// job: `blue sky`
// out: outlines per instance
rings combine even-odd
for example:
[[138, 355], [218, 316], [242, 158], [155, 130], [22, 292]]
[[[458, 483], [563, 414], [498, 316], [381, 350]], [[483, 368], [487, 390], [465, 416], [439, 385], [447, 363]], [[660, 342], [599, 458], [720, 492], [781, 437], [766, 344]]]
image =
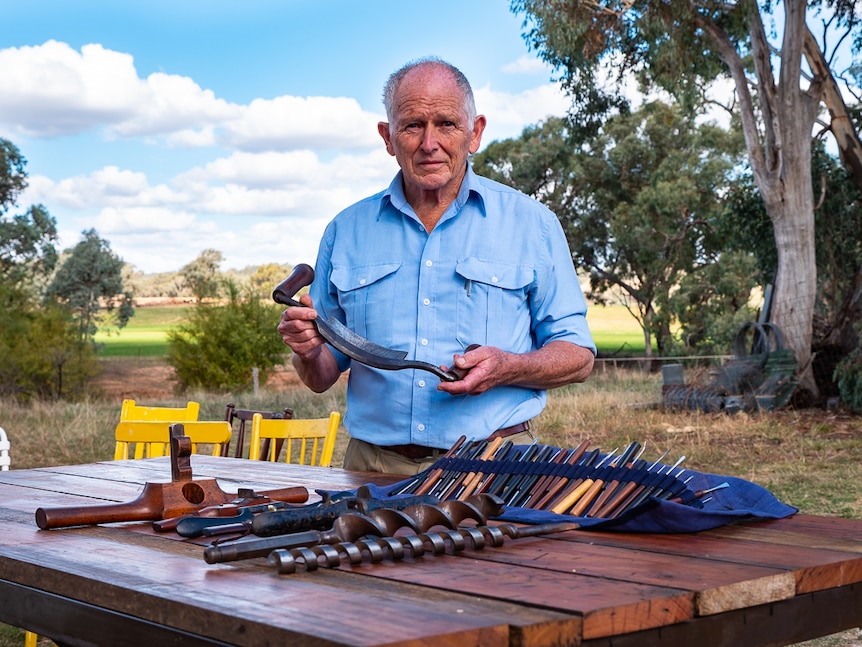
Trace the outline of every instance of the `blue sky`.
[[566, 111], [566, 100], [521, 36], [522, 17], [510, 13], [508, 0], [439, 0], [435, 2], [316, 0], [172, 1], [0, 0], [0, 135], [16, 144], [28, 161], [31, 188], [20, 198], [18, 211], [41, 202], [57, 220], [63, 248], [75, 245], [84, 229], [95, 228], [119, 256], [143, 272], [175, 271], [209, 247], [225, 254], [224, 270], [271, 262], [313, 262], [322, 228], [341, 208], [386, 186], [397, 168], [376, 133], [376, 123], [384, 117], [379, 93], [387, 75], [406, 61], [426, 55], [437, 55], [459, 66], [474, 86], [479, 110], [489, 121], [483, 142], [519, 135], [524, 126]]

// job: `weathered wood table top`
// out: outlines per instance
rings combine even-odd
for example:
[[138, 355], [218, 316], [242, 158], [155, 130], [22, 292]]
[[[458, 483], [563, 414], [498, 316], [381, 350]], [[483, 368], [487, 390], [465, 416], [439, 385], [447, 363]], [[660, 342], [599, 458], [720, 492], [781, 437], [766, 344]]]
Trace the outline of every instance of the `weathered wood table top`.
[[[208, 539], [184, 539], [175, 533], [155, 533], [148, 521], [39, 531], [33, 518], [36, 508], [132, 501], [147, 482], [171, 482], [169, 458], [0, 472], [0, 622], [19, 625], [74, 645], [426, 645], [614, 645], [775, 645], [788, 644], [862, 625], [862, 521], [800, 515], [777, 521], [743, 523], [697, 534], [657, 535], [572, 531], [551, 536], [508, 540], [502, 546], [438, 555], [280, 575], [264, 557], [210, 566], [202, 557]], [[372, 482], [388, 484], [398, 477], [195, 455], [191, 460], [195, 479], [215, 478], [227, 493], [245, 487], [263, 490], [296, 485], [339, 491]]]

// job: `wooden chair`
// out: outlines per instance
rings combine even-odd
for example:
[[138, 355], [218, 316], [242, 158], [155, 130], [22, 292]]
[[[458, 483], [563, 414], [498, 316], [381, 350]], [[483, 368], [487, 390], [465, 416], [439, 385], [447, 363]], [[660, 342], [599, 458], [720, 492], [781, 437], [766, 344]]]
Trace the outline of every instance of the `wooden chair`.
[[141, 421], [156, 421], [175, 422], [196, 421], [199, 417], [200, 403], [190, 400], [185, 407], [170, 407], [138, 405], [134, 399], [124, 399], [122, 405], [120, 419], [122, 421], [136, 420]]
[[[284, 458], [285, 462], [330, 467], [336, 438], [342, 415], [334, 410], [327, 418], [303, 419], [266, 419], [260, 414], [253, 415], [250, 453], [249, 458], [253, 460], [261, 459], [261, 440], [266, 439], [283, 439], [286, 445]], [[273, 442], [266, 458], [273, 462], [277, 461], [279, 455]]]
[[[170, 455], [170, 426], [178, 421], [127, 421], [119, 422], [115, 430], [116, 445], [114, 459], [119, 460], [131, 458], [137, 459]], [[184, 434], [192, 440], [192, 452], [197, 453], [197, 445], [212, 445], [212, 456], [220, 456], [224, 447], [229, 445], [232, 434], [231, 425], [225, 421], [183, 421]], [[130, 452], [132, 443], [135, 448]]]
[[[233, 429], [234, 421], [238, 421], [236, 437], [236, 442], [234, 450], [234, 457], [238, 458], [242, 458], [244, 453], [245, 435], [247, 423], [251, 423], [254, 414], [258, 413], [265, 419], [291, 419], [293, 416], [293, 409], [289, 408], [284, 408], [282, 412], [264, 411], [245, 409], [239, 409], [232, 403], [227, 403], [225, 413], [225, 420], [230, 423]], [[269, 450], [269, 439], [265, 439], [263, 452], [264, 458]], [[277, 441], [277, 452], [280, 452], [282, 445], [282, 441]]]

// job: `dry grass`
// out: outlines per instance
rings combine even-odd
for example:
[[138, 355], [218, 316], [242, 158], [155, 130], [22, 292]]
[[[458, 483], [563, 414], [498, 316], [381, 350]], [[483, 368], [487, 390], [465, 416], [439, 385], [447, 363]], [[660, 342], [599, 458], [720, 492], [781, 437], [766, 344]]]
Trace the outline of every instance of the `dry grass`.
[[[656, 458], [667, 449], [673, 460], [685, 455], [684, 468], [742, 477], [766, 487], [780, 499], [807, 513], [862, 518], [862, 418], [842, 411], [811, 410], [729, 415], [690, 411], [670, 412], [649, 405], [660, 401], [661, 376], [618, 370], [595, 375], [586, 383], [556, 390], [550, 394], [548, 407], [536, 422], [543, 443], [573, 447], [588, 438], [591, 446], [609, 450], [636, 440], [646, 445], [644, 459]], [[12, 469], [107, 460], [113, 456], [113, 429], [117, 421], [122, 397], [113, 395], [74, 404], [61, 403], [21, 406], [11, 402], [0, 402], [0, 422], [12, 440]], [[292, 382], [282, 382], [274, 388], [263, 388], [257, 397], [250, 395], [194, 393], [182, 398], [167, 396], [136, 399], [147, 404], [183, 405], [188, 398], [201, 401], [201, 419], [221, 419], [228, 400], [244, 408], [277, 410], [290, 405], [300, 417], [324, 416], [332, 409], [344, 410], [344, 383], [325, 394], [314, 394]], [[859, 647], [862, 643], [859, 629], [805, 644], [821, 647]], [[340, 435], [333, 464], [338, 465], [342, 458], [347, 435]], [[8, 642], [0, 629], [0, 647], [20, 644], [20, 632]], [[125, 397], [134, 397], [133, 385], [126, 385]]]

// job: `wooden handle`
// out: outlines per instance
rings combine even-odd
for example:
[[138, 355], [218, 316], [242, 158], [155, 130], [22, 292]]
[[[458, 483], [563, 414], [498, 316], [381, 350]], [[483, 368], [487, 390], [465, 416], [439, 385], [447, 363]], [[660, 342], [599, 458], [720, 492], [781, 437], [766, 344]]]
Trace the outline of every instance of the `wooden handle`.
[[315, 274], [313, 268], [307, 264], [301, 263], [295, 267], [288, 277], [274, 289], [272, 297], [275, 302], [285, 305], [297, 306], [301, 305], [293, 297], [300, 289], [311, 284], [313, 282]]

